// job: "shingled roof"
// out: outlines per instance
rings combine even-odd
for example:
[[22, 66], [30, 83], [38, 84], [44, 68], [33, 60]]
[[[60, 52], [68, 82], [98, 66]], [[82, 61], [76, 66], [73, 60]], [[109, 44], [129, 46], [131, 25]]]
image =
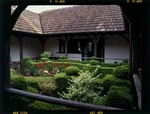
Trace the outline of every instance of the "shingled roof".
[[19, 31], [36, 33], [41, 34], [52, 34], [71, 33], [91, 32], [100, 32], [119, 31], [124, 31], [125, 27], [124, 26], [124, 22], [122, 14], [121, 9], [118, 5], [79, 5], [81, 6], [77, 6], [60, 9], [50, 11], [46, 11], [39, 14], [34, 13], [26, 10], [22, 13], [17, 22], [13, 30]]
[[[18, 31], [27, 32], [32, 33], [43, 34], [41, 25], [40, 18], [39, 14], [26, 10], [24, 10], [21, 14], [16, 23], [13, 29], [13, 30]], [[12, 13], [14, 9], [12, 7]]]

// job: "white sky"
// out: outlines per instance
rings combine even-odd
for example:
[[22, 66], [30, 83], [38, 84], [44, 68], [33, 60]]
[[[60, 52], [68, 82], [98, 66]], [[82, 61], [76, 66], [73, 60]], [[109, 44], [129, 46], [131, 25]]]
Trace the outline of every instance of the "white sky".
[[74, 5], [37, 5], [39, 6], [35, 5], [31, 5], [26, 8], [26, 9], [36, 13], [40, 13], [46, 10], [51, 10], [63, 8], [67, 7], [71, 7]]

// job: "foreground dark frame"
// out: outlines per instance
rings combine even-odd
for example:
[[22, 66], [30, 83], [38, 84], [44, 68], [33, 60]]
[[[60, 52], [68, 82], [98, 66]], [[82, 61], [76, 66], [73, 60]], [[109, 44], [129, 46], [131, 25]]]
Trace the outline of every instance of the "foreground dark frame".
[[[29, 5], [44, 5], [48, 4], [51, 5], [48, 0], [25, 0], [21, 1], [17, 0], [11, 0], [11, 3], [10, 1], [2, 0], [2, 4], [0, 4], [0, 10], [1, 24], [0, 22], [1, 27], [0, 30], [2, 30], [0, 34], [0, 93], [4, 93], [0, 95], [0, 113], [3, 114], [7, 114], [8, 110], [7, 109], [9, 98], [10, 93], [16, 94], [27, 97], [47, 102], [51, 102], [56, 104], [60, 104], [80, 109], [93, 110], [121, 110], [121, 109], [109, 107], [101, 106], [97, 106], [89, 104], [83, 103], [67, 100], [57, 98], [42, 96], [43, 95], [33, 94], [29, 93], [11, 88], [10, 87], [10, 76], [9, 55], [9, 42], [10, 34], [12, 33], [12, 29], [21, 12]], [[124, 10], [129, 21], [129, 25], [130, 45], [130, 67], [131, 79], [134, 83], [136, 85], [133, 85], [135, 91], [134, 92], [136, 102], [137, 100], [137, 105], [139, 109], [142, 109], [141, 100], [141, 83], [139, 82], [138, 75], [138, 59], [143, 57], [139, 57], [137, 53], [137, 50], [141, 48], [142, 49], [142, 45], [140, 45], [141, 47], [138, 47], [137, 44], [138, 33], [143, 31], [142, 30], [143, 26], [140, 22], [142, 22], [141, 17], [141, 12], [143, 12], [142, 8], [142, 5], [133, 4], [129, 4], [124, 0], [118, 2], [116, 1], [114, 2], [111, 0], [98, 1], [94, 0], [87, 0], [88, 4], [92, 3], [97, 4], [116, 4], [120, 5], [123, 10]], [[10, 11], [11, 5], [18, 5], [18, 6], [14, 13], [11, 15]], [[65, 5], [66, 4], [72, 4], [70, 0], [66, 1]], [[72, 1], [76, 3], [73, 4], [83, 4], [83, 2], [77, 3], [78, 2]], [[141, 64], [142, 73], [143, 75], [143, 68]], [[138, 12], [139, 10], [139, 14], [134, 12]], [[135, 18], [139, 17], [138, 18], [138, 19]], [[54, 4], [56, 3], [51, 3]]]

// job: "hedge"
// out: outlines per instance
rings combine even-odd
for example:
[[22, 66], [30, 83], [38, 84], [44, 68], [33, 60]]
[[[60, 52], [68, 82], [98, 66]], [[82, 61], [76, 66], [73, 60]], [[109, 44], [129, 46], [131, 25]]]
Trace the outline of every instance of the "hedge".
[[73, 108], [71, 108], [64, 106], [53, 104], [48, 103], [40, 101], [37, 101], [37, 100], [33, 102], [28, 105], [27, 110], [32, 111], [44, 111], [48, 110], [46, 111], [50, 110], [48, 111], [53, 110], [77, 110]]
[[131, 91], [131, 85], [132, 85], [130, 81], [119, 79], [116, 78], [112, 75], [107, 75], [103, 78], [102, 83], [102, 85], [104, 89], [103, 89], [102, 93], [103, 95], [107, 94], [107, 93], [110, 89], [110, 87], [114, 85], [119, 86], [123, 86], [128, 87]]
[[67, 88], [69, 87], [69, 80], [68, 79], [72, 78], [69, 76], [63, 75], [66, 73], [61, 73], [58, 77], [58, 75], [54, 77], [56, 88], [57, 89], [53, 90], [53, 96], [58, 97], [59, 97], [59, 93], [66, 92], [67, 92]]
[[123, 66], [116, 67], [113, 72], [114, 76], [120, 79], [123, 79], [130, 80], [130, 73], [129, 68], [125, 65], [121, 65]]
[[106, 104], [104, 105], [115, 107], [124, 109], [128, 109], [133, 110], [133, 104], [132, 95], [129, 94], [129, 89], [126, 87], [112, 86], [110, 89], [110, 90], [107, 95], [106, 102]]

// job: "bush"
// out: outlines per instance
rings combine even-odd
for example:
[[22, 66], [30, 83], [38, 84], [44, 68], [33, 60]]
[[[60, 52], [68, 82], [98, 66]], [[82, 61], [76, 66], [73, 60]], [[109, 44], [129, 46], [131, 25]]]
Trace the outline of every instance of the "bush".
[[101, 61], [100, 65], [103, 67], [115, 67], [120, 66], [120, 64], [108, 63], [102, 63]]
[[80, 71], [79, 68], [78, 68], [75, 66], [70, 66], [65, 69], [66, 75], [70, 76], [74, 75], [78, 75], [79, 71]]
[[23, 59], [23, 61], [28, 61], [32, 59], [28, 56], [25, 56]]
[[116, 67], [113, 72], [114, 72], [114, 76], [120, 79], [124, 79], [129, 80], [130, 79], [130, 75], [129, 68], [127, 66], [121, 65], [123, 66]]
[[27, 84], [24, 78], [20, 76], [18, 77], [12, 78], [11, 81], [11, 87], [16, 89], [23, 90], [27, 90]]
[[16, 110], [19, 111], [26, 110], [28, 105], [32, 102], [33, 102], [33, 99], [25, 98], [27, 97], [22, 97], [18, 95], [10, 95], [10, 99], [8, 104], [9, 106], [9, 110], [12, 111]]
[[91, 65], [100, 65], [100, 61], [95, 60], [91, 60], [89, 61]]
[[74, 108], [71, 108], [63, 106], [52, 104], [40, 101], [34, 101], [36, 102], [32, 102], [29, 106], [28, 104], [27, 110], [32, 111], [38, 111], [51, 110], [71, 110]]
[[[67, 88], [68, 90], [68, 92], [66, 93], [63, 92], [61, 95], [60, 93], [61, 97], [72, 100], [84, 102], [93, 103], [94, 100], [99, 97], [100, 93], [101, 93], [102, 87], [100, 86], [96, 88], [96, 87], [97, 85], [95, 83], [98, 78], [99, 77], [93, 77], [92, 74], [93, 73], [91, 73], [87, 71], [85, 72], [81, 72], [79, 77], [71, 77], [71, 79], [69, 85], [71, 85]], [[96, 89], [96, 92], [95, 90]]]
[[83, 71], [88, 71], [92, 73], [96, 68], [97, 67], [95, 67], [90, 64], [85, 64], [83, 68]]
[[37, 89], [32, 87], [28, 87], [27, 90], [27, 92], [36, 93], [38, 93], [38, 90]]
[[67, 76], [63, 76], [59, 75], [61, 76], [56, 76], [54, 77], [56, 86], [56, 88], [53, 92], [53, 96], [58, 97], [59, 97], [59, 94], [57, 93], [67, 92], [67, 88], [69, 87], [69, 82], [68, 84], [69, 80], [67, 80], [71, 78]]
[[106, 76], [104, 75], [111, 74], [112, 74], [114, 69], [110, 67], [106, 67], [96, 66], [98, 67], [94, 70], [93, 75], [94, 76], [100, 75], [99, 76], [99, 78], [102, 78]]
[[52, 54], [50, 52], [46, 51], [41, 54], [41, 58], [50, 58]]
[[91, 59], [92, 60], [97, 60], [97, 57], [96, 56], [92, 56]]
[[69, 59], [65, 56], [61, 56], [60, 59], [64, 59], [67, 60]]
[[123, 87], [112, 86], [110, 89], [110, 90], [107, 95], [106, 104], [108, 106], [116, 107], [126, 109], [133, 109], [133, 105], [132, 96], [128, 93], [128, 89], [129, 88]]
[[53, 80], [48, 80], [50, 81], [46, 81], [40, 82], [38, 83], [41, 91], [41, 94], [47, 95], [51, 95], [52, 94], [52, 90], [54, 90], [56, 88], [55, 83], [55, 81]]
[[28, 85], [28, 87], [31, 87], [37, 89], [39, 92], [40, 90], [40, 88], [37, 81], [30, 80], [32, 81], [29, 80], [27, 81], [26, 81]]
[[42, 57], [41, 60], [43, 62], [49, 61], [49, 59], [45, 57]]
[[131, 88], [131, 82], [124, 80], [118, 79], [113, 76], [109, 75], [105, 75], [107, 76], [103, 78], [103, 82], [102, 85], [104, 88], [102, 92], [103, 95], [107, 94], [107, 93], [110, 89], [110, 87], [114, 85], [119, 86], [124, 86], [129, 88], [130, 90]]

